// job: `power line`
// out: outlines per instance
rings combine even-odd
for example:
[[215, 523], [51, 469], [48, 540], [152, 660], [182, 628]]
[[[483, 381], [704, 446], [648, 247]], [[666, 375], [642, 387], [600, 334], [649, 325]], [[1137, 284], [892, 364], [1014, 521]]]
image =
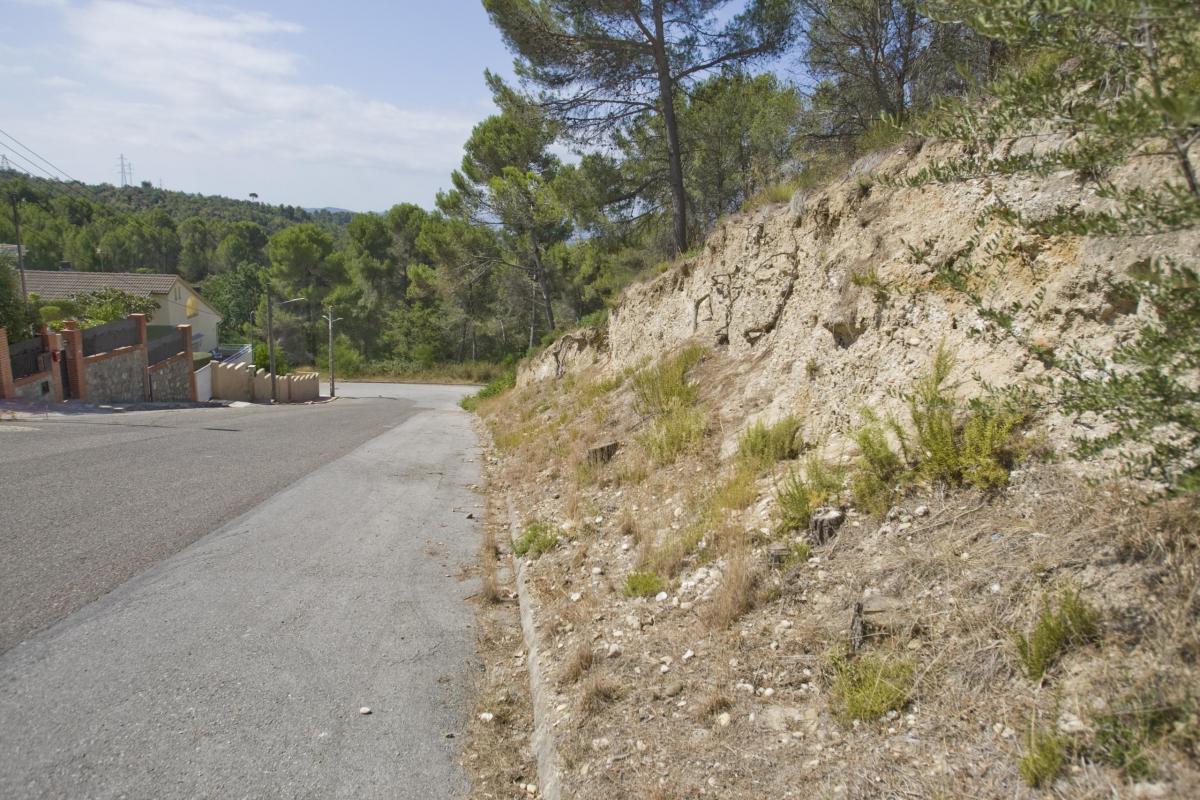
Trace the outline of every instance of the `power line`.
[[[90, 196], [71, 183], [65, 182], [60, 178], [21, 154], [16, 149], [0, 140], [0, 147], [7, 148], [14, 159], [18, 159], [21, 163], [15, 164], [19, 168], [25, 167], [24, 171], [28, 174], [39, 179], [43, 176], [55, 185], [61, 187], [73, 196], [90, 202], [94, 202]], [[41, 173], [39, 176], [33, 176], [29, 168]]]
[[0, 128], [0, 133], [18, 145], [39, 160], [47, 165], [70, 181], [79, 182], [79, 181], [57, 166], [17, 139], [6, 131]]

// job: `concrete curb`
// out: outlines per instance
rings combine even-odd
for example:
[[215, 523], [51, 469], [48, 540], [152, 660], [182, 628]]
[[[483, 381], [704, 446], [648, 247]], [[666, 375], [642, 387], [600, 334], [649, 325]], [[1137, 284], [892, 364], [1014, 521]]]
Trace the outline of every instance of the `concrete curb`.
[[[533, 615], [532, 598], [526, 582], [526, 562], [514, 553], [513, 557], [515, 583], [517, 590], [524, 643], [527, 653], [527, 669], [534, 723], [534, 728], [531, 743], [536, 756], [540, 795], [547, 800], [561, 800], [561, 778], [558, 754], [551, 717], [554, 706], [553, 692], [542, 678], [536, 630]], [[510, 537], [514, 542], [520, 535], [520, 525], [511, 496], [506, 493], [505, 498], [510, 523]]]

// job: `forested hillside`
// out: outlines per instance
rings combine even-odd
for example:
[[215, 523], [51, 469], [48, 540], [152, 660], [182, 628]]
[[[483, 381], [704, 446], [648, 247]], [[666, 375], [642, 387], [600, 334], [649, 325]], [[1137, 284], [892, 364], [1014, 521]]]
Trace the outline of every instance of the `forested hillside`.
[[[463, 160], [430, 210], [403, 203], [382, 214], [346, 215], [134, 187], [91, 187], [7, 176], [5, 197], [21, 214], [29, 267], [51, 268], [66, 259], [77, 269], [177, 271], [225, 314], [225, 336], [261, 338], [262, 287], [272, 280], [276, 294], [306, 299], [280, 311], [278, 333], [292, 362], [310, 362], [319, 355], [318, 316], [327, 305], [343, 318], [338, 354], [349, 369], [519, 357], [568, 327], [600, 319], [620, 289], [687, 253], [719, 220], [738, 211], [789, 199], [795, 190], [824, 182], [864, 152], [888, 144], [947, 97], [972, 94], [998, 76], [1070, 65], [1071, 46], [1025, 48], [991, 33], [976, 17], [980, 3], [893, 0], [784, 0], [646, 2], [615, 6], [570, 0], [485, 0], [484, 7], [515, 58], [516, 86], [486, 74], [498, 112], [477, 124], [465, 146]], [[1008, 0], [997, 8], [1076, 14], [1081, 3], [1103, 14], [1130, 4], [1124, 1], [1044, 3]], [[0, 220], [0, 241], [15, 238], [10, 214]]]

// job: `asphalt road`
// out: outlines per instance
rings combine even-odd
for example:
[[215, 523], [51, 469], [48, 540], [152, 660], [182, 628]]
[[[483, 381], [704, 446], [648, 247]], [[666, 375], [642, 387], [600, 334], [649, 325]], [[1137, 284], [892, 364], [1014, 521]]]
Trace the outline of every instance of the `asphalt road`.
[[472, 614], [466, 600], [477, 586], [457, 576], [476, 551], [477, 531], [467, 516], [479, 503], [468, 487], [479, 479], [475, 441], [466, 415], [454, 406], [464, 388], [346, 383], [338, 387], [343, 398], [329, 405], [145, 412], [24, 420], [0, 433], [0, 508], [4, 509], [0, 574], [4, 652], [0, 657], [0, 798], [128, 798], [263, 797], [450, 798], [467, 791], [457, 760], [457, 737], [464, 728], [473, 650]]

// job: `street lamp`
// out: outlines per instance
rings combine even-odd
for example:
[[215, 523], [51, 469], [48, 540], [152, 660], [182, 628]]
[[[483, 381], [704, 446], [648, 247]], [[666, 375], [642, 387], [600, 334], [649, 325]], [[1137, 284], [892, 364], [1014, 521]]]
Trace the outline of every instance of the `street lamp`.
[[[273, 296], [269, 285], [266, 290], [267, 300], [267, 328], [269, 363], [269, 368], [271, 379], [271, 398], [273, 403], [277, 401], [275, 358], [273, 331]], [[303, 296], [280, 302], [280, 306], [306, 300]]]
[[333, 323], [342, 320], [342, 318], [333, 318], [333, 306], [327, 306], [327, 313], [322, 317], [328, 322], [328, 349], [330, 398], [335, 397], [334, 354]]

